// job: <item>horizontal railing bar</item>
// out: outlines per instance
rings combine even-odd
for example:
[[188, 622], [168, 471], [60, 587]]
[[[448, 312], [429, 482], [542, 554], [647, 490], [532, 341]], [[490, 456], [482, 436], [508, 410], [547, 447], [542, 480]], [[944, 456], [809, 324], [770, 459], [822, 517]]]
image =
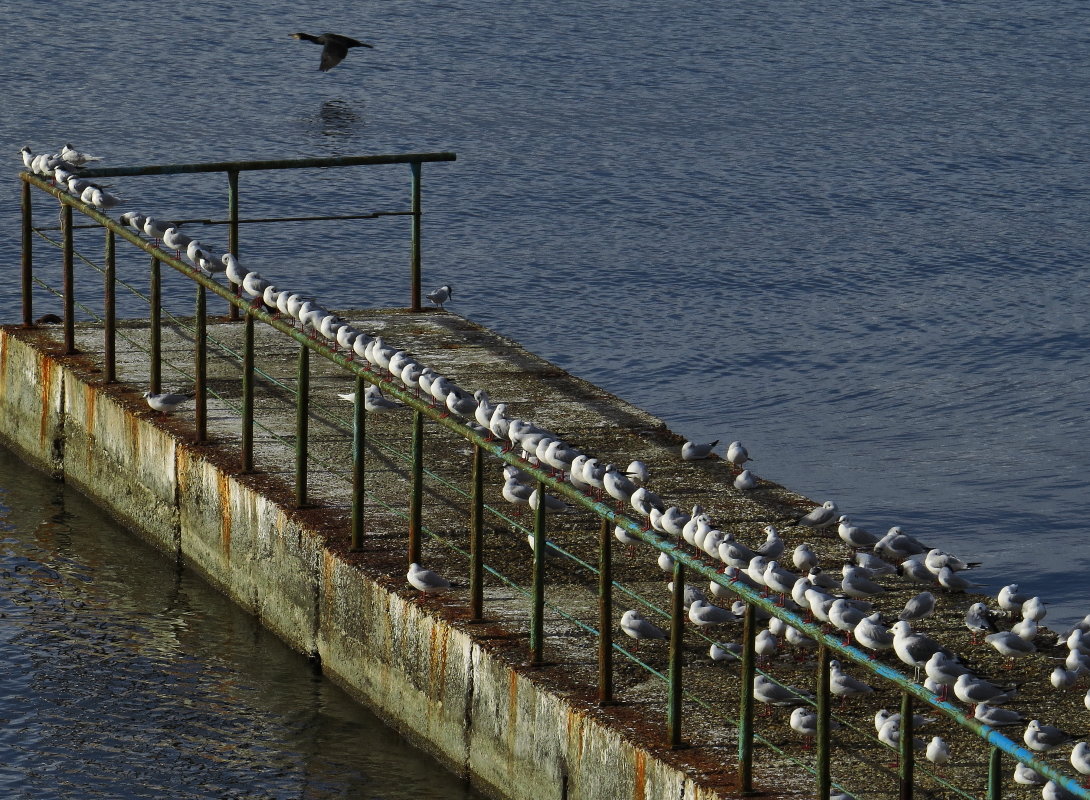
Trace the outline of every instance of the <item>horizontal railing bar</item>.
[[317, 341], [259, 308], [251, 308], [248, 302], [178, 259], [67, 192], [30, 173], [21, 172], [21, 179], [55, 196], [62, 202], [78, 210], [236, 306], [248, 309], [252, 315], [353, 374], [359, 376], [441, 426], [453, 431], [502, 461], [514, 465], [543, 483], [553, 492], [610, 521], [709, 580], [718, 583], [743, 599], [825, 645], [842, 657], [891, 682], [900, 689], [939, 711], [990, 744], [1038, 772], [1078, 798], [1090, 800], [1090, 791], [996, 730], [965, 714], [949, 702], [941, 701], [932, 693], [892, 667], [875, 661], [866, 653], [824, 632], [819, 626], [806, 622], [796, 614], [762, 597], [745, 585], [731, 580], [716, 569], [630, 518], [620, 514], [604, 503], [591, 499], [570, 484], [529, 463], [456, 419], [445, 417], [446, 411], [427, 404], [391, 380], [388, 372], [382, 375], [333, 351], [323, 342]]
[[124, 176], [206, 173], [214, 172], [342, 167], [369, 165], [412, 164], [435, 162], [456, 161], [456, 154], [452, 152], [422, 153], [288, 159], [213, 162], [184, 164], [164, 164], [127, 167], [95, 168], [80, 170], [80, 177], [89, 178]]
[[[204, 218], [185, 218], [172, 220], [176, 225], [197, 224], [208, 226], [236, 224], [271, 223], [306, 221], [334, 221], [372, 219], [396, 216], [413, 216], [413, 211], [385, 211], [351, 215], [333, 215], [255, 218], [241, 219], [235, 221], [229, 220], [216, 220]], [[47, 231], [60, 230], [60, 226], [34, 226], [33, 231]], [[86, 224], [82, 225], [74, 225], [72, 229], [97, 229], [102, 226], [95, 224]]]

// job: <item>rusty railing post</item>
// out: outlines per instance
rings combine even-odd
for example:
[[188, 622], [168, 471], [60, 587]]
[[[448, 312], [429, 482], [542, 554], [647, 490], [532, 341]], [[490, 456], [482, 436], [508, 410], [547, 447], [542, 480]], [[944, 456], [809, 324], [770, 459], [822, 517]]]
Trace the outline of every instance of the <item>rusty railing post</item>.
[[820, 641], [818, 650], [816, 706], [817, 725], [816, 738], [816, 797], [829, 798], [831, 787], [830, 760], [830, 707], [831, 703], [830, 686], [830, 654], [825, 643]]
[[418, 313], [421, 309], [421, 182], [422, 162], [415, 161], [410, 163], [412, 179], [411, 194], [411, 285], [410, 310]]
[[545, 515], [546, 509], [545, 486], [542, 481], [538, 481], [537, 490], [537, 504], [534, 521], [534, 548], [530, 632], [531, 666], [540, 666], [544, 664], [544, 601], [546, 546], [546, 532]]
[[105, 242], [104, 265], [104, 379], [106, 383], [112, 383], [116, 381], [116, 274], [115, 233], [107, 228]]
[[738, 737], [739, 749], [739, 760], [740, 788], [743, 795], [753, 794], [752, 768], [753, 757], [754, 687], [756, 668], [755, 638], [757, 631], [756, 608], [752, 603], [746, 603], [744, 618], [742, 663], [741, 668], [741, 688]]
[[899, 740], [900, 776], [899, 800], [912, 800], [913, 794], [914, 766], [914, 753], [913, 742], [914, 736], [912, 696], [907, 692], [903, 692], [902, 696]]
[[65, 355], [76, 354], [74, 332], [74, 270], [73, 266], [74, 244], [73, 215], [72, 208], [69, 204], [61, 204], [61, 224], [63, 232], [63, 321], [64, 351]]
[[[238, 257], [239, 233], [239, 200], [238, 191], [239, 169], [227, 169], [228, 185], [228, 251]], [[228, 313], [230, 321], [237, 321], [239, 317], [239, 308], [234, 304], [229, 304]], [[235, 296], [239, 297], [242, 289], [237, 285], [232, 284]]]
[[601, 518], [599, 534], [599, 588], [598, 593], [599, 615], [598, 669], [599, 673], [598, 683], [599, 705], [605, 705], [613, 703], [613, 675], [612, 658], [613, 654], [612, 623], [612, 538], [609, 519]]
[[162, 392], [161, 369], [161, 265], [158, 257], [153, 256], [151, 262], [149, 308], [149, 354], [150, 358], [149, 375], [149, 390], [156, 394]]
[[254, 421], [254, 366], [255, 362], [254, 341], [254, 318], [250, 313], [246, 313], [245, 319], [242, 386], [242, 440], [241, 473], [252, 473], [254, 469], [254, 443], [253, 439]]
[[668, 725], [669, 734], [668, 741], [671, 748], [676, 749], [682, 747], [681, 729], [682, 725], [683, 647], [683, 637], [685, 617], [684, 594], [684, 564], [679, 560], [674, 561], [669, 652]]
[[303, 508], [307, 507], [307, 463], [309, 404], [309, 362], [310, 348], [304, 343], [300, 343], [298, 362], [297, 388], [296, 429], [296, 508]]
[[413, 411], [411, 457], [411, 482], [408, 557], [409, 563], [420, 563], [421, 555], [423, 482], [423, 432], [424, 414], [418, 409]]
[[31, 185], [23, 179], [21, 191], [21, 246], [22, 322], [24, 327], [32, 327], [33, 321], [33, 231], [31, 193]]
[[365, 399], [366, 384], [362, 376], [357, 375], [355, 382], [355, 396], [353, 422], [353, 489], [351, 538], [350, 551], [361, 551], [365, 530], [364, 503], [365, 481], [366, 404]]
[[195, 424], [196, 431], [195, 438], [196, 444], [204, 444], [207, 440], [207, 343], [206, 290], [203, 285], [197, 283], [197, 291], [195, 315]]
[[484, 505], [483, 501], [484, 485], [484, 451], [479, 444], [474, 443], [472, 465], [470, 523], [470, 567], [469, 571], [470, 621], [483, 621], [483, 551]]

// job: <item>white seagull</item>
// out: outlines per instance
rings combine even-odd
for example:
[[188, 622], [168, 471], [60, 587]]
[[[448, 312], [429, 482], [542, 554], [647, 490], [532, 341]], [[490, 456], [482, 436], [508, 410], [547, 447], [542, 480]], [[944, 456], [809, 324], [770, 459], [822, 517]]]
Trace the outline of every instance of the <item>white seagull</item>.
[[153, 393], [147, 390], [142, 396], [146, 399], [149, 406], [154, 410], [159, 412], [164, 415], [175, 412], [183, 404], [194, 398], [195, 394], [193, 392], [181, 393]]
[[438, 594], [448, 591], [451, 585], [449, 581], [436, 573], [423, 567], [415, 562], [410, 564], [406, 580], [415, 588], [423, 594]]
[[444, 307], [445, 302], [449, 301], [453, 292], [452, 287], [448, 285], [444, 285], [427, 294], [427, 299], [440, 308]]

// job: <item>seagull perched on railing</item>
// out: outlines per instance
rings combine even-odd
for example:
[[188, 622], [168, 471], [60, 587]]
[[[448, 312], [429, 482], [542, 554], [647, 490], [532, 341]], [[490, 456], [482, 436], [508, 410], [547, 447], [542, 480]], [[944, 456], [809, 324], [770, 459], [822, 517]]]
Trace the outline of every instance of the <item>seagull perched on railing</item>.
[[60, 153], [60, 157], [71, 164], [77, 167], [81, 167], [91, 162], [103, 160], [99, 157], [93, 156], [76, 150], [69, 144], [65, 144]]

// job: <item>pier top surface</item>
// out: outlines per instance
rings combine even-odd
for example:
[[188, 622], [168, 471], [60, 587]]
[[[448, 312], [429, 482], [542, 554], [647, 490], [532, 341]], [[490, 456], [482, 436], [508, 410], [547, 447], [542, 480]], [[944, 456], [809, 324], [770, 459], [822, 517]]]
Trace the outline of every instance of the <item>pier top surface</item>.
[[[357, 328], [382, 337], [470, 391], [485, 389], [494, 401], [507, 403], [509, 413], [553, 431], [572, 446], [622, 469], [637, 458], [650, 467], [649, 486], [667, 502], [687, 510], [699, 503], [720, 529], [753, 548], [765, 540], [764, 526], [776, 525], [788, 545], [781, 560], [790, 568], [793, 548], [810, 542], [825, 572], [837, 576], [854, 552], [831, 531], [817, 532], [794, 523], [817, 503], [766, 480], [747, 492], [732, 486], [738, 469], [718, 457], [689, 463], [679, 459], [683, 438], [669, 430], [661, 420], [526, 351], [514, 341], [448, 312], [414, 313], [392, 310], [347, 310], [340, 313]], [[692, 747], [671, 751], [665, 744], [667, 650], [663, 642], [645, 641], [637, 648], [615, 628], [615, 640], [626, 652], [615, 654], [614, 706], [597, 705], [596, 576], [579, 563], [598, 564], [598, 517], [575, 509], [548, 517], [548, 536], [570, 555], [548, 564], [545, 667], [532, 670], [532, 676], [585, 711], [615, 726], [710, 789], [730, 797], [737, 784], [738, 664], [713, 662], [707, 655], [712, 641], [739, 641], [741, 625], [686, 630], [684, 738]], [[311, 354], [310, 376], [308, 508], [290, 511], [323, 536], [327, 546], [386, 586], [413, 595], [405, 580], [412, 411], [403, 408], [367, 417], [365, 468], [367, 501], [363, 552], [349, 552], [352, 466], [352, 405], [337, 396], [354, 390], [354, 379], [335, 364]], [[454, 592], [421, 600], [429, 609], [464, 627], [481, 644], [521, 669], [526, 661], [532, 557], [525, 538], [533, 517], [502, 499], [502, 463], [486, 461], [485, 565], [484, 624], [468, 624], [468, 499], [472, 446], [450, 431], [426, 421], [423, 562], [455, 582]], [[237, 476], [290, 510], [294, 505], [296, 404], [299, 346], [267, 326], [255, 325], [255, 474]], [[879, 708], [899, 710], [900, 692], [856, 668], [851, 674], [875, 686], [876, 693], [834, 713], [850, 724], [834, 733], [833, 780], [866, 797], [895, 798], [894, 752], [873, 740], [872, 714]], [[209, 325], [208, 388], [209, 443], [200, 454], [235, 473], [239, 465], [243, 324], [221, 321]], [[757, 723], [754, 782], [768, 796], [811, 796], [813, 778], [776, 750], [811, 765], [814, 759], [781, 710]], [[668, 629], [669, 577], [656, 566], [657, 550], [614, 543], [614, 626], [627, 608], [642, 608], [649, 619]], [[133, 320], [118, 325], [118, 383], [101, 387], [136, 414], [154, 416], [141, 396], [149, 381], [148, 323]], [[973, 643], [962, 621], [967, 607], [982, 597], [938, 592], [939, 613], [912, 624], [995, 674], [1000, 662], [990, 646]], [[1081, 696], [1061, 697], [1047, 686], [1050, 667], [1043, 658], [1021, 660], [1009, 679], [1026, 682], [1020, 709], [1057, 725], [1082, 710]], [[191, 387], [194, 344], [191, 319], [178, 318], [163, 327], [163, 386], [168, 390]], [[972, 753], [972, 763], [950, 765], [944, 774], [958, 785], [982, 787], [988, 748], [966, 732], [944, 723], [919, 735], [942, 735], [956, 752]], [[780, 642], [779, 654], [764, 669], [783, 684], [813, 689], [814, 651]], [[78, 326], [76, 342], [80, 355], [64, 357], [93, 384], [104, 360], [100, 327]], [[886, 592], [874, 602], [887, 622], [893, 622], [906, 601], [924, 588], [893, 577], [882, 577]], [[31, 330], [6, 329], [59, 356], [60, 328], [49, 326]], [[182, 441], [193, 442], [192, 409], [157, 420]], [[1046, 653], [1055, 636], [1045, 630], [1037, 646]], [[890, 652], [876, 657], [902, 671], [903, 667]], [[627, 656], [644, 661], [660, 675], [645, 670]]]

